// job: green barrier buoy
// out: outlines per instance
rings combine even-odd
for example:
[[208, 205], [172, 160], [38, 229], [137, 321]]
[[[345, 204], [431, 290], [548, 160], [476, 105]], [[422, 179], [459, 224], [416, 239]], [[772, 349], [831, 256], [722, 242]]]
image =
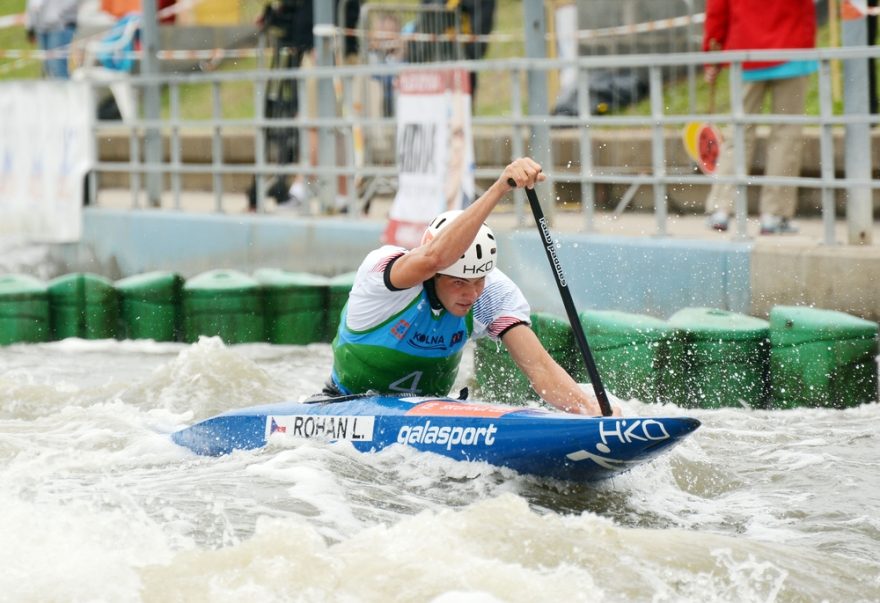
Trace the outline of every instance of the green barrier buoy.
[[261, 269], [254, 273], [254, 277], [260, 284], [263, 289], [267, 338], [270, 343], [303, 345], [326, 340], [328, 280], [326, 277], [300, 272], [290, 272], [278, 269]]
[[261, 287], [256, 280], [243, 273], [232, 270], [211, 270], [186, 281], [183, 288], [184, 342], [196, 342], [200, 336], [219, 336], [228, 344], [265, 341], [264, 311]]
[[119, 312], [117, 292], [111, 281], [99, 275], [88, 273], [73, 273], [55, 278], [48, 283], [48, 293], [50, 305], [50, 321], [53, 339], [58, 340], [70, 337], [76, 337], [88, 339], [103, 339], [116, 337]]
[[31, 276], [20, 274], [8, 274], [0, 276], [0, 345], [19, 343], [32, 343], [49, 341], [50, 336], [50, 323], [48, 291], [45, 283]]

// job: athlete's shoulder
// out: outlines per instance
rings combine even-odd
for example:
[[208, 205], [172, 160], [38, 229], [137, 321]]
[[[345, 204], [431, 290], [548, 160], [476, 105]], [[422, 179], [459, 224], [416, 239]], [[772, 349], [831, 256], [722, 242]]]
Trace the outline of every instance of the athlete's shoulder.
[[502, 271], [496, 268], [486, 276], [484, 292], [487, 292], [490, 296], [510, 294], [511, 293], [520, 293], [520, 289], [513, 280]]
[[407, 252], [405, 248], [392, 245], [383, 245], [382, 247], [375, 249], [367, 254], [361, 264], [360, 270], [383, 273], [389, 262]]

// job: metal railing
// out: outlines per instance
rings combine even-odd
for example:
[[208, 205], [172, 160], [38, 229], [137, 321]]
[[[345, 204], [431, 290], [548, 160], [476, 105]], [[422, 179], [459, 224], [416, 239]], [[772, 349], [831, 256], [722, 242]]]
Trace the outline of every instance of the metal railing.
[[[302, 152], [298, 163], [285, 166], [268, 165], [263, 152], [266, 131], [279, 128], [297, 128], [303, 141], [311, 128], [343, 133], [350, 142], [356, 131], [369, 132], [375, 141], [393, 140], [396, 123], [393, 115], [366, 115], [356, 110], [353, 92], [359, 80], [386, 77], [394, 78], [407, 70], [438, 69], [466, 69], [479, 73], [481, 80], [501, 81], [508, 91], [509, 107], [502, 115], [474, 115], [474, 131], [491, 131], [494, 146], [486, 145], [484, 163], [475, 172], [477, 179], [492, 180], [510, 157], [535, 152], [527, 143], [530, 127], [539, 126], [575, 132], [577, 155], [571, 166], [553, 163], [553, 182], [579, 186], [584, 232], [595, 230], [596, 187], [604, 185], [652, 186], [657, 235], [667, 235], [669, 186], [706, 186], [717, 180], [741, 187], [735, 207], [737, 236], [746, 237], [746, 187], [771, 184], [820, 190], [825, 244], [836, 244], [834, 229], [837, 198], [859, 189], [874, 191], [880, 187], [878, 178], [847, 178], [834, 163], [836, 139], [852, 128], [871, 128], [880, 118], [867, 113], [837, 114], [831, 96], [831, 61], [858, 61], [880, 56], [880, 49], [869, 47], [816, 50], [585, 56], [572, 60], [548, 59], [517, 59], [436, 63], [416, 65], [402, 63], [320, 67], [308, 70], [268, 70], [142, 77], [127, 80], [135, 89], [158, 84], [169, 95], [168, 117], [157, 120], [132, 119], [124, 122], [95, 122], [96, 139], [124, 131], [130, 137], [130, 156], [128, 162], [94, 161], [99, 184], [102, 173], [129, 173], [133, 206], [140, 205], [140, 178], [146, 174], [162, 174], [170, 184], [178, 208], [182, 177], [192, 174], [211, 174], [217, 211], [223, 211], [224, 176], [318, 175], [325, 181], [341, 176], [347, 178], [353, 191], [356, 181], [382, 178], [392, 181], [396, 175], [393, 153], [367, 154], [363, 164], [352, 163], [351, 159], [311, 166]], [[735, 153], [740, 163], [732, 176], [712, 177], [700, 174], [690, 159], [671, 149], [681, 127], [694, 120], [730, 126], [733, 138], [740, 143], [749, 124], [796, 124], [817, 129], [821, 170], [817, 176], [784, 177], [751, 174], [742, 163], [742, 153]], [[817, 115], [745, 114], [742, 109], [742, 62], [759, 60], [818, 60], [819, 110]], [[729, 63], [728, 79], [732, 102], [730, 110], [709, 114], [686, 112], [666, 113], [664, 71], [700, 67], [707, 63]], [[596, 70], [611, 68], [647, 69], [649, 76], [650, 115], [593, 114], [588, 102], [591, 76]], [[263, 111], [266, 82], [280, 77], [289, 78], [302, 87], [308, 78], [334, 81], [342, 109], [332, 118], [309, 118], [306, 106], [294, 117], [268, 120]], [[530, 115], [524, 113], [523, 83], [528, 73], [548, 73], [565, 68], [577, 69], [578, 116]], [[600, 158], [596, 140], [622, 130], [647, 132], [651, 151], [638, 159], [640, 164], [616, 165]], [[181, 160], [181, 135], [185, 130], [210, 130], [211, 147], [210, 162], [199, 164]], [[226, 86], [252, 86], [253, 117], [225, 118], [221, 95]], [[198, 119], [182, 119], [180, 111], [181, 88], [204, 85], [211, 89], [211, 104]], [[159, 129], [169, 141], [169, 157], [160, 163], [145, 163], [139, 145], [147, 129]], [[243, 132], [253, 134], [253, 161], [235, 164], [225, 159], [224, 142], [229, 135]], [[99, 187], [92, 181], [92, 202], [100, 202]], [[516, 201], [515, 210], [524, 221], [522, 198]], [[258, 192], [258, 211], [265, 210], [263, 191]], [[351, 200], [350, 215], [356, 216], [358, 199]], [[863, 157], [873, 166], [870, 146]]]

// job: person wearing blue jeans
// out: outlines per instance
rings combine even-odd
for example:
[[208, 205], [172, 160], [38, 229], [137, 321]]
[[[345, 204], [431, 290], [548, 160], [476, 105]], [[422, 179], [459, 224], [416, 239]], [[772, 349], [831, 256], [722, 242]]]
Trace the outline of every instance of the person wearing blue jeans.
[[44, 75], [49, 78], [64, 79], [69, 78], [68, 61], [68, 50], [76, 30], [77, 16], [79, 5], [79, 0], [28, 0], [26, 11], [26, 28], [29, 41], [37, 44], [42, 51], [60, 51], [60, 55], [45, 59], [43, 63]]

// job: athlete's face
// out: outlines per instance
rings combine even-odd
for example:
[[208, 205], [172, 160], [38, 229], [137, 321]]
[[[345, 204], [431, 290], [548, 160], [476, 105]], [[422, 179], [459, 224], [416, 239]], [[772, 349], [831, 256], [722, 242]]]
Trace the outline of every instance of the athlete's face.
[[462, 317], [466, 315], [482, 292], [485, 285], [485, 278], [467, 279], [438, 274], [435, 278], [435, 288], [437, 296], [445, 309], [454, 315]]

